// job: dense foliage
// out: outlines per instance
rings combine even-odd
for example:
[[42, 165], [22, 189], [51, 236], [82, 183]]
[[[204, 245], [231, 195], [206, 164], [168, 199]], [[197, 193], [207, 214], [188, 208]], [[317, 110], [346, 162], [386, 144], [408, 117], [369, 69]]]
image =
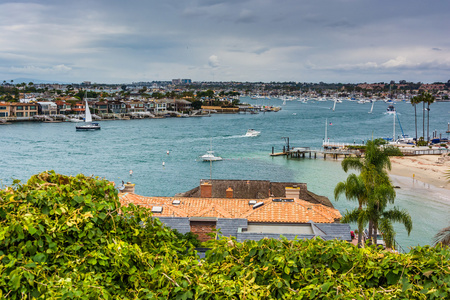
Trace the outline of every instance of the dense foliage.
[[228, 238], [208, 242], [209, 250], [204, 260], [200, 260], [191, 249], [192, 245], [181, 236], [164, 227], [158, 219], [153, 219], [146, 209], [133, 206], [121, 207], [115, 189], [109, 182], [81, 175], [70, 177], [48, 172], [33, 176], [26, 184], [15, 183], [12, 188], [0, 190], [0, 298], [13, 299], [229, 299], [382, 299], [396, 298], [439, 299], [450, 297], [450, 252], [447, 247], [417, 247], [408, 254], [386, 252], [370, 247], [360, 249], [346, 242], [314, 240], [308, 241], [296, 241], [265, 239], [258, 242], [250, 241], [240, 243]]

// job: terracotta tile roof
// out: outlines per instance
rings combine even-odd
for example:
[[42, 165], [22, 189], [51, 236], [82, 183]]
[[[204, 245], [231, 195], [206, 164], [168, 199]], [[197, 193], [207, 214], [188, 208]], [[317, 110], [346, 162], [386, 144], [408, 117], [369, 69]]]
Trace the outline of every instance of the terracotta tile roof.
[[[306, 223], [310, 221], [317, 223], [333, 223], [340, 219], [341, 215], [338, 210], [319, 204], [314, 204], [300, 199], [296, 199], [292, 202], [275, 202], [270, 198], [264, 200], [260, 199], [256, 202], [263, 202], [263, 205], [254, 209], [249, 203], [249, 199], [208, 198], [172, 197], [147, 197], [141, 196], [131, 193], [119, 194], [121, 204], [126, 206], [131, 203], [149, 208], [156, 206], [163, 206], [163, 212], [155, 214], [155, 216], [192, 217], [240, 218], [246, 218], [249, 222], [292, 223]], [[180, 200], [180, 205], [172, 204], [173, 200]]]

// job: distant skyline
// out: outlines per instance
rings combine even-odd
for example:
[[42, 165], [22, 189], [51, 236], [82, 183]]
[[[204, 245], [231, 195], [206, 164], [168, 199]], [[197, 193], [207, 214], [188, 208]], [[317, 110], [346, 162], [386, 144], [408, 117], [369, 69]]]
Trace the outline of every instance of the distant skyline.
[[0, 0], [0, 81], [9, 81], [18, 78], [33, 78], [37, 80], [73, 83], [88, 81], [95, 83], [128, 83], [140, 81], [165, 81], [177, 78], [189, 78], [196, 81], [283, 82], [287, 81], [341, 83], [405, 81], [430, 83], [439, 81], [446, 82], [450, 79], [450, 42], [448, 38], [450, 1], [446, 0], [421, 1], [415, 0], [380, 1], [358, 0], [197, 0], [175, 1], [133, 0], [127, 1], [107, 0], [76, 1], [58, 0], [28, 0], [18, 1]]

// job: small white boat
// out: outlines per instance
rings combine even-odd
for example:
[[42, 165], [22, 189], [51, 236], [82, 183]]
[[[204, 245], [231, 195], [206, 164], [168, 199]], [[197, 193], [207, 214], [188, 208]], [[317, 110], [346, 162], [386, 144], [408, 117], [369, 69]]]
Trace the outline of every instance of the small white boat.
[[83, 131], [100, 130], [101, 128], [99, 124], [100, 123], [96, 123], [92, 122], [92, 116], [90, 112], [87, 100], [85, 100], [85, 124], [77, 126], [76, 127], [76, 131]]
[[248, 130], [245, 135], [247, 137], [254, 137], [259, 136], [261, 132], [259, 131], [257, 131], [253, 129], [248, 129]]
[[215, 155], [213, 150], [209, 150], [205, 153], [207, 154], [202, 155], [201, 158], [204, 161], [219, 161], [223, 160], [222, 157], [218, 156]]
[[389, 105], [386, 111], [387, 114], [395, 114], [396, 112], [394, 105]]

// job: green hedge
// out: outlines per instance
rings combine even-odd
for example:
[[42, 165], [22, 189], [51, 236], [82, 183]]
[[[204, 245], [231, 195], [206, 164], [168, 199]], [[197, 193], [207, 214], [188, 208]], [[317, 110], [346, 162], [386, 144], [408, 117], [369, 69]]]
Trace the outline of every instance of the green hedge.
[[0, 298], [13, 299], [383, 299], [395, 298], [440, 299], [450, 298], [450, 250], [445, 247], [416, 247], [407, 254], [398, 254], [370, 248], [359, 249], [344, 241], [301, 240], [296, 241], [265, 239], [258, 242], [250, 241], [240, 243], [228, 238], [208, 242], [209, 249], [204, 260], [198, 259], [189, 240], [163, 226], [158, 219], [152, 219], [148, 210], [135, 206], [121, 207], [116, 190], [109, 182], [81, 175], [72, 177], [46, 172], [34, 176], [25, 184], [16, 183], [11, 187], [0, 191]]

